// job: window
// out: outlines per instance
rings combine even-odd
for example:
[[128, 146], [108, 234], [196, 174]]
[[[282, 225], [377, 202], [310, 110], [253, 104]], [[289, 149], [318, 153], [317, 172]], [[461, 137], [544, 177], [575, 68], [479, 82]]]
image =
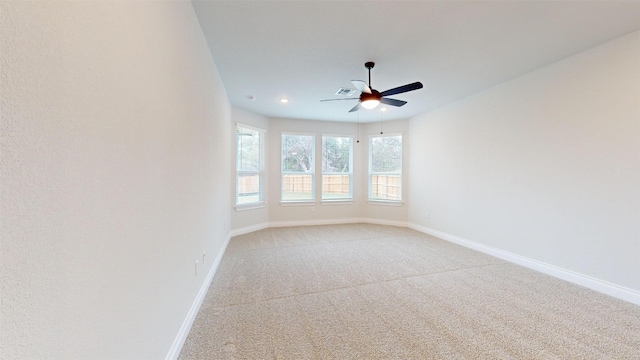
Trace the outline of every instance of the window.
[[323, 136], [322, 141], [322, 200], [352, 200], [352, 161], [353, 141], [351, 137], [343, 136]]
[[402, 135], [391, 135], [389, 136], [370, 136], [369, 147], [369, 199], [376, 201], [402, 201]]
[[281, 201], [311, 201], [315, 199], [315, 181], [314, 177], [315, 159], [314, 155], [315, 141], [315, 136], [311, 135], [287, 134], [282, 134], [282, 143], [281, 141], [282, 154]]
[[236, 133], [237, 143], [236, 176], [236, 206], [259, 205], [264, 203], [264, 193], [263, 189], [264, 177], [264, 130], [250, 127], [238, 124]]

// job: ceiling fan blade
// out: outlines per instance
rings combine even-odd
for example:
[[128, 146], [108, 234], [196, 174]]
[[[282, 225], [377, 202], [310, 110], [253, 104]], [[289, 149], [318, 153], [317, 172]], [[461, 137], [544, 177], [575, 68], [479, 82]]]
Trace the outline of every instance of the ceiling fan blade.
[[387, 98], [381, 98], [380, 101], [380, 103], [393, 106], [399, 107], [404, 105], [408, 102], [406, 101], [399, 100]]
[[361, 80], [351, 80], [352, 84], [362, 93], [366, 93], [370, 94], [372, 93], [371, 90], [367, 84], [367, 83]]
[[348, 112], [353, 112], [358, 111], [360, 107], [360, 103], [359, 103]]
[[416, 83], [413, 83], [401, 86], [381, 92], [381, 96], [386, 96], [398, 94], [423, 88], [423, 84], [419, 82], [414, 82]]
[[321, 102], [330, 101], [347, 100], [359, 100], [359, 98], [339, 98], [335, 99], [326, 99], [320, 100]]

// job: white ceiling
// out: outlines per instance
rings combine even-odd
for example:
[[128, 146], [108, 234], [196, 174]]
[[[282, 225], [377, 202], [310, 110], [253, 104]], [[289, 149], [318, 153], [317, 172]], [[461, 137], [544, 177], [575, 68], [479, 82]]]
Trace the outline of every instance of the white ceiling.
[[[194, 1], [193, 4], [231, 102], [235, 106], [271, 117], [355, 122], [359, 113], [361, 122], [380, 120], [380, 112], [376, 110], [362, 110], [357, 113], [347, 113], [358, 101], [319, 102], [320, 99], [337, 98], [335, 92], [341, 87], [353, 88], [350, 79], [368, 80], [365, 61], [375, 61], [376, 65], [372, 72], [372, 87], [380, 91], [417, 81], [424, 83], [423, 89], [391, 97], [409, 102], [402, 108], [391, 107], [383, 116], [384, 120], [406, 118], [431, 110], [633, 31], [640, 29], [640, 1], [370, 1]], [[281, 105], [279, 99], [285, 97], [291, 101]]]

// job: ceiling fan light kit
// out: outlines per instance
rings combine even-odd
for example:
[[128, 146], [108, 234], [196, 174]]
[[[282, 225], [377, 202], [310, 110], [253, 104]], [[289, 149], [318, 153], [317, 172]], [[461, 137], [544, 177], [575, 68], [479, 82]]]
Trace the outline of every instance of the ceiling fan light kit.
[[406, 101], [388, 98], [386, 96], [398, 94], [423, 88], [422, 83], [416, 82], [394, 88], [381, 92], [379, 92], [371, 87], [371, 69], [375, 66], [375, 62], [366, 62], [365, 66], [368, 70], [369, 80], [368, 84], [361, 80], [352, 80], [352, 84], [360, 91], [360, 98], [354, 98], [330, 99], [320, 100], [323, 101], [348, 100], [359, 100], [358, 104], [348, 111], [353, 112], [359, 110], [361, 107], [367, 109], [374, 109], [381, 103], [392, 106], [399, 107], [405, 105]]
[[362, 93], [360, 98], [361, 102], [360, 105], [365, 108], [368, 109], [373, 109], [378, 106], [380, 102], [380, 98], [377, 96], [373, 94]]
[[361, 103], [361, 106], [367, 109], [373, 109], [378, 106], [380, 102], [379, 100], [371, 99], [370, 100], [366, 100]]

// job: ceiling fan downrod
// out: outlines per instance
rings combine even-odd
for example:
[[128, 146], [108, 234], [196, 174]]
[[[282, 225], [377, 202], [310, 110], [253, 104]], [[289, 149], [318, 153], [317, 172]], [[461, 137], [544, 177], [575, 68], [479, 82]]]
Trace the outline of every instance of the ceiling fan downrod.
[[367, 62], [366, 61], [365, 66], [368, 70], [369, 78], [369, 88], [372, 88], [371, 81], [371, 70], [375, 65], [375, 63], [373, 62]]

